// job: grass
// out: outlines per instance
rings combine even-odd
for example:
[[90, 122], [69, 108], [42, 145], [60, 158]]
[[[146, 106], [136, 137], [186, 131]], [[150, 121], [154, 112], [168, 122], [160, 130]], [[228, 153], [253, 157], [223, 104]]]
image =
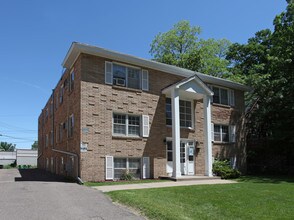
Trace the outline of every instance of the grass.
[[92, 187], [93, 186], [99, 186], [112, 185], [116, 185], [133, 184], [139, 184], [146, 183], [161, 182], [170, 181], [168, 180], [151, 179], [149, 181], [149, 179], [147, 180], [140, 180], [124, 181], [113, 181], [97, 182], [85, 182], [84, 185]]
[[138, 210], [144, 215], [151, 219], [243, 219], [293, 219], [294, 213], [293, 205], [294, 203], [294, 178], [290, 178], [286, 179], [282, 178], [262, 177], [241, 177], [238, 184], [210, 185], [187, 186], [164, 188], [135, 190], [121, 191], [115, 191], [107, 193], [114, 201], [130, 206]]

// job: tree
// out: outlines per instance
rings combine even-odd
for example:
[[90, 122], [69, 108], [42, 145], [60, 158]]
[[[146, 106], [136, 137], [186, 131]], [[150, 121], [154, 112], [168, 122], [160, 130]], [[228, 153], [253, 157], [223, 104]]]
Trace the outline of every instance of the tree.
[[200, 66], [200, 58], [199, 51], [197, 47], [198, 43], [198, 36], [201, 32], [200, 27], [196, 26], [192, 27], [188, 21], [181, 21], [174, 25], [173, 29], [172, 29], [165, 33], [159, 33], [152, 42], [150, 52], [154, 57], [156, 61], [189, 69], [193, 70], [197, 70]]
[[227, 76], [233, 80], [242, 81], [251, 86], [255, 90], [247, 97], [250, 104], [255, 103], [256, 105], [253, 112], [250, 116], [250, 124], [251, 134], [264, 141], [259, 156], [264, 155], [270, 152], [272, 155], [284, 157], [283, 163], [290, 164], [294, 162], [294, 118], [293, 114], [294, 108], [294, 104], [293, 100], [294, 92], [293, 88], [294, 80], [294, 5], [292, 0], [288, 0], [287, 10], [274, 18], [274, 31], [267, 30], [263, 30], [256, 33], [255, 37], [249, 39], [247, 44], [234, 44], [228, 49], [227, 58], [230, 63], [232, 74]]
[[16, 146], [15, 144], [4, 142], [0, 142], [0, 151], [14, 151]]
[[38, 141], [33, 141], [35, 142], [31, 145], [31, 149], [34, 150], [38, 150]]
[[221, 76], [222, 74], [227, 73], [227, 66], [228, 62], [225, 58], [226, 51], [231, 43], [227, 39], [218, 40], [210, 39], [206, 40], [198, 38], [202, 30], [197, 26], [191, 26], [188, 21], [181, 21], [174, 25], [172, 29], [164, 33], [160, 33], [152, 40], [150, 52], [156, 61], [177, 66], [195, 71], [217, 76]]

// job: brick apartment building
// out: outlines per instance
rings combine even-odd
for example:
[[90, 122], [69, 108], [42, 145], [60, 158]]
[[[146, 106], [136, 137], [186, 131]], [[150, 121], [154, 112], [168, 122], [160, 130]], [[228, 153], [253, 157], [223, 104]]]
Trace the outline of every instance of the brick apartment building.
[[212, 176], [212, 165], [214, 158], [224, 158], [231, 159], [233, 165], [242, 170], [245, 166], [245, 148], [242, 128], [244, 109], [244, 93], [249, 88], [237, 83], [184, 69], [80, 43], [73, 43], [70, 48], [62, 64], [65, 70], [39, 117], [38, 128], [39, 148], [38, 167], [60, 175], [79, 177], [85, 181], [98, 181], [119, 179], [123, 173], [128, 172], [139, 178], [157, 178], [161, 176], [170, 176], [178, 178], [184, 175], [201, 175]]

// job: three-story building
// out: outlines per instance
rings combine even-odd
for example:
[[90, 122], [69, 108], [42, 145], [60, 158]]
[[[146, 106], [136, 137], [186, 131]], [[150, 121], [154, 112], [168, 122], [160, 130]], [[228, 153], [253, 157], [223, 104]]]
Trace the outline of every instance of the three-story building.
[[203, 175], [212, 176], [212, 165], [215, 158], [224, 158], [232, 160], [232, 165], [242, 170], [245, 166], [246, 160], [244, 139], [242, 129], [244, 110], [244, 92], [248, 90], [246, 86], [230, 81], [181, 68], [112, 51], [106, 49], [73, 42], [62, 64], [65, 69], [64, 73], [57, 84], [39, 118], [39, 149], [38, 166], [59, 175], [78, 177], [85, 181], [99, 181], [120, 179], [123, 174], [130, 173], [137, 178], [157, 178], [161, 176], [170, 176], [178, 178], [184, 175]]

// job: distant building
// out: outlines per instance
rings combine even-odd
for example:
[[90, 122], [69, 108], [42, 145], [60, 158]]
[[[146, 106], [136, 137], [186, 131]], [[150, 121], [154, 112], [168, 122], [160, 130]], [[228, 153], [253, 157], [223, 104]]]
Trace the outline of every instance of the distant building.
[[38, 151], [37, 150], [23, 149], [17, 149], [16, 151], [12, 152], [0, 152], [0, 165], [5, 166], [3, 165], [8, 165], [12, 164], [16, 162], [17, 165], [27, 165], [36, 166], [37, 164]]
[[16, 160], [16, 152], [14, 151], [15, 152], [0, 151], [0, 165], [9, 165], [15, 162]]
[[37, 162], [38, 152], [37, 150], [30, 150], [22, 149], [18, 149], [16, 152], [16, 161], [17, 165], [26, 165], [37, 166]]
[[139, 178], [157, 178], [161, 176], [172, 176], [176, 178], [186, 175], [201, 175], [212, 176], [212, 165], [215, 158], [223, 158], [230, 159], [234, 167], [241, 169], [245, 167], [246, 161], [244, 138], [241, 125], [244, 112], [244, 92], [248, 91], [248, 87], [228, 80], [207, 75], [185, 69], [132, 56], [93, 46], [73, 42], [63, 62], [64, 72], [38, 119], [38, 140], [39, 146], [38, 167], [60, 175], [80, 177], [85, 181], [98, 181], [119, 179], [124, 173], [130, 173]]

